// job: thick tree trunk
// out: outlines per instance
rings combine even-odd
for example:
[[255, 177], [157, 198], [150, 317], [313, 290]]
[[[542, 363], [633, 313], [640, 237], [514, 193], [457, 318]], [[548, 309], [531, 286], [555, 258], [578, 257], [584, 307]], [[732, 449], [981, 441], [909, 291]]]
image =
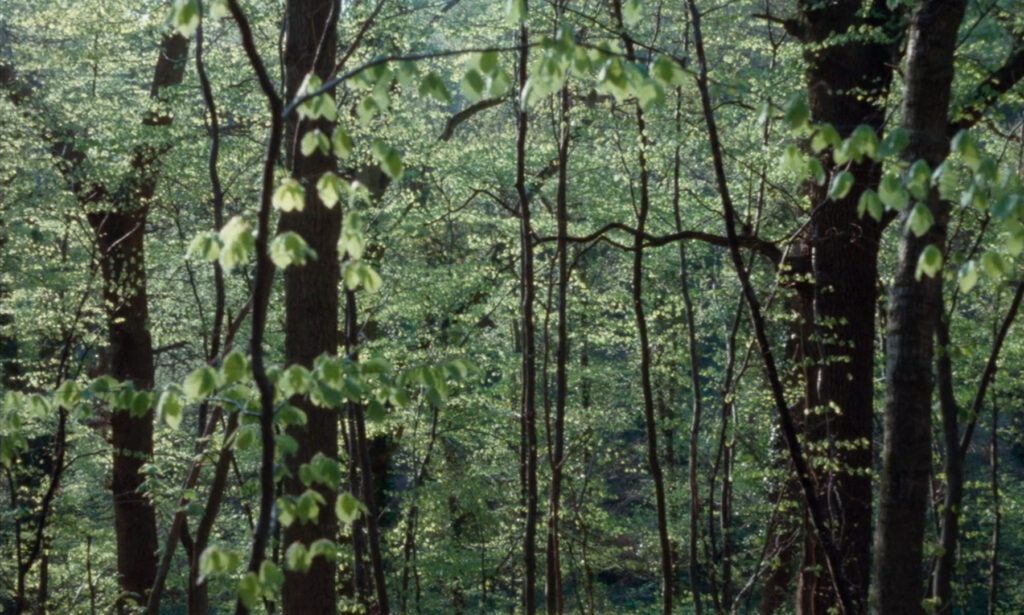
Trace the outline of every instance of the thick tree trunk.
[[[871, 594], [871, 609], [883, 613], [922, 613], [923, 541], [931, 452], [931, 419], [933, 339], [941, 308], [941, 276], [916, 278], [915, 273], [922, 250], [929, 244], [944, 248], [948, 208], [933, 189], [927, 199], [936, 221], [931, 230], [920, 238], [903, 229], [896, 275], [889, 294], [886, 377], [885, 434]], [[945, 159], [949, 148], [947, 129], [956, 37], [965, 9], [965, 0], [922, 0], [914, 12], [908, 41], [903, 124], [911, 136], [907, 159], [923, 159], [934, 168]], [[904, 223], [910, 211], [908, 207], [899, 220]]]
[[[145, 229], [149, 204], [154, 195], [158, 178], [157, 149], [139, 144], [133, 154], [132, 173], [112, 197], [113, 202], [107, 211], [89, 213], [89, 220], [96, 237], [103, 282], [103, 299], [107, 318], [109, 374], [120, 381], [130, 382], [139, 391], [154, 387], [154, 358], [149, 323], [145, 260]], [[118, 572], [122, 589], [132, 600], [143, 600], [154, 580], [156, 568], [157, 533], [154, 507], [138, 489], [144, 480], [139, 471], [153, 453], [153, 430], [152, 411], [140, 417], [131, 417], [127, 411], [114, 412], [111, 421], [111, 437], [113, 448], [113, 470], [112, 481]], [[162, 41], [151, 88], [151, 96], [158, 99], [162, 88], [180, 83], [183, 77], [188, 45], [187, 40], [177, 35], [169, 35]], [[168, 125], [172, 116], [155, 113], [143, 120], [147, 126]]]
[[[293, 114], [286, 127], [287, 160], [292, 174], [305, 188], [306, 200], [304, 210], [281, 213], [279, 232], [296, 232], [316, 253], [317, 257], [285, 271], [285, 362], [310, 367], [318, 355], [336, 353], [339, 343], [339, 290], [340, 268], [337, 245], [341, 223], [341, 207], [327, 208], [319, 199], [315, 185], [323, 173], [336, 171], [336, 160], [332, 154], [318, 151], [305, 157], [298, 146], [306, 132], [318, 129], [329, 135], [334, 126], [326, 120], [302, 120]], [[337, 44], [336, 24], [339, 8], [338, 0], [289, 0], [286, 7], [285, 64], [287, 99], [293, 99], [310, 72], [325, 81], [333, 74]], [[291, 401], [307, 415], [307, 425], [290, 428], [289, 433], [299, 443], [296, 454], [288, 458], [290, 476], [284, 480], [285, 494], [298, 495], [307, 489], [298, 478], [298, 468], [319, 453], [333, 460], [338, 458], [338, 411], [319, 407], [302, 396]], [[286, 572], [281, 604], [285, 613], [334, 613], [337, 602], [336, 575], [334, 563], [318, 557], [308, 572]], [[336, 540], [337, 522], [334, 512], [336, 488], [317, 486], [326, 503], [315, 522], [293, 524], [284, 529], [284, 545], [300, 542], [307, 546], [319, 539]]]
[[[819, 494], [829, 513], [829, 526], [841, 553], [843, 569], [860, 603], [866, 603], [869, 576], [872, 509], [871, 469], [872, 461], [875, 310], [877, 303], [877, 256], [882, 224], [857, 214], [857, 203], [864, 190], [878, 183], [879, 166], [870, 161], [850, 167], [857, 181], [845, 199], [828, 200], [826, 186], [810, 185], [811, 203], [821, 207], [813, 214], [808, 238], [813, 274], [813, 319], [818, 346], [818, 363], [808, 384], [814, 389], [814, 401], [804, 423], [811, 450], [831, 461], [840, 470], [819, 476]], [[865, 13], [862, 0], [845, 0], [831, 3], [801, 2], [800, 26], [808, 67], [806, 75], [812, 121], [832, 124], [844, 138], [862, 123], [880, 132], [885, 120], [885, 103], [900, 38], [896, 16], [881, 2], [874, 2], [870, 13]], [[836, 605], [836, 596], [825, 567], [824, 554], [812, 531], [805, 531], [804, 560], [800, 575], [798, 609], [800, 613], [822, 615]], [[840, 34], [851, 34], [845, 43], [828, 39]], [[857, 32], [862, 27], [872, 28], [872, 33]], [[831, 161], [822, 160], [828, 169]]]

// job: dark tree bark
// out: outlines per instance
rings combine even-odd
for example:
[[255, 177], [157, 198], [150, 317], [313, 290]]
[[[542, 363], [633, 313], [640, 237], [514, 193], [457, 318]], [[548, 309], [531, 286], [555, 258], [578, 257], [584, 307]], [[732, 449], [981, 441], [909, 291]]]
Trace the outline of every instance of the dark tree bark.
[[[926, 235], [918, 238], [903, 227], [897, 269], [889, 295], [883, 463], [870, 597], [872, 610], [884, 613], [922, 613], [923, 543], [931, 454], [931, 419], [933, 340], [941, 309], [941, 276], [914, 278], [920, 256], [929, 243], [944, 249], [949, 205], [938, 198], [936, 190], [931, 190], [927, 200], [936, 222]], [[957, 32], [965, 11], [965, 0], [922, 0], [915, 9], [909, 33], [902, 123], [912, 137], [905, 156], [910, 160], [923, 159], [934, 168], [944, 160], [949, 150], [947, 131]], [[904, 224], [910, 212], [909, 206], [899, 219]]]
[[[129, 382], [139, 391], [154, 387], [154, 358], [149, 326], [144, 244], [148, 209], [157, 187], [159, 150], [151, 146], [139, 145], [134, 150], [131, 175], [111, 196], [110, 207], [102, 211], [89, 213], [89, 221], [95, 233], [103, 282], [103, 298], [107, 321], [109, 374], [120, 381]], [[113, 460], [112, 485], [118, 573], [122, 590], [133, 599], [143, 601], [154, 580], [156, 570], [157, 530], [153, 506], [139, 490], [144, 478], [138, 473], [153, 453], [153, 419], [151, 410], [141, 417], [131, 417], [127, 411], [114, 412], [111, 421]], [[177, 34], [166, 36], [162, 41], [150, 92], [152, 98], [159, 98], [162, 89], [181, 82], [187, 57], [188, 41]], [[155, 113], [143, 120], [147, 126], [161, 126], [171, 123], [171, 115]]]
[[[829, 526], [840, 550], [843, 568], [860, 603], [866, 603], [869, 582], [872, 506], [871, 480], [873, 421], [875, 311], [878, 299], [877, 282], [878, 247], [883, 224], [857, 214], [857, 203], [864, 190], [879, 183], [880, 166], [869, 160], [850, 168], [855, 177], [854, 187], [844, 199], [829, 200], [826, 186], [809, 185], [811, 204], [820, 207], [813, 215], [807, 236], [813, 276], [813, 319], [817, 344], [817, 369], [810, 372], [809, 384], [815, 393], [803, 426], [809, 442], [819, 448], [840, 470], [819, 477], [819, 494], [827, 508]], [[843, 138], [863, 123], [880, 133], [884, 125], [886, 100], [901, 39], [901, 17], [878, 0], [866, 11], [862, 0], [844, 0], [826, 3], [804, 0], [800, 4], [799, 30], [805, 47], [807, 90], [813, 121], [832, 124]], [[835, 593], [825, 570], [824, 554], [812, 531], [806, 532], [797, 603], [799, 613], [823, 615], [837, 603]], [[821, 161], [830, 169], [830, 160]]]
[[[521, 373], [521, 468], [525, 509], [525, 521], [523, 549], [524, 572], [523, 607], [526, 615], [533, 615], [536, 611], [536, 531], [538, 512], [536, 407], [536, 352], [534, 310], [534, 271], [533, 232], [531, 224], [530, 199], [526, 185], [526, 146], [528, 127], [528, 115], [525, 101], [520, 96], [517, 100], [516, 172], [515, 185], [519, 205], [521, 262], [520, 275], [520, 291], [522, 324], [520, 349], [522, 358]], [[525, 92], [528, 77], [529, 37], [527, 25], [524, 21], [519, 27], [518, 89], [521, 94]]]
[[[259, 470], [260, 498], [258, 515], [254, 528], [247, 572], [256, 574], [265, 558], [266, 547], [269, 540], [275, 493], [274, 467], [275, 447], [274, 420], [274, 387], [269, 379], [264, 362], [263, 347], [275, 266], [268, 251], [269, 246], [270, 220], [276, 163], [283, 139], [284, 125], [281, 116], [284, 105], [258, 51], [250, 25], [237, 0], [228, 0], [228, 8], [238, 28], [243, 50], [265, 98], [270, 122], [267, 143], [261, 170], [260, 194], [254, 250], [255, 264], [250, 342], [252, 374], [259, 394], [260, 465]], [[235, 609], [236, 615], [244, 615], [250, 610], [238, 599]]]
[[568, 386], [567, 368], [569, 348], [567, 304], [570, 272], [568, 261], [568, 213], [567, 200], [570, 129], [568, 116], [570, 102], [568, 85], [564, 85], [560, 93], [558, 159], [558, 177], [556, 194], [557, 244], [557, 258], [558, 274], [556, 300], [557, 304], [557, 332], [555, 388], [555, 413], [552, 438], [554, 442], [551, 464], [551, 477], [547, 545], [547, 610], [550, 615], [563, 613], [563, 603], [559, 529], [565, 441], [565, 421]]
[[750, 280], [750, 273], [742, 258], [740, 236], [737, 230], [736, 213], [725, 169], [724, 157], [709, 87], [708, 68], [701, 27], [701, 14], [694, 0], [687, 0], [698, 64], [696, 82], [700, 95], [702, 112], [707, 130], [716, 185], [723, 210], [730, 258], [739, 279], [762, 360], [783, 436], [805, 503], [805, 507], [816, 537], [822, 545], [826, 563], [837, 597], [840, 612], [846, 614], [856, 612], [861, 606], [845, 574], [839, 550], [827, 526], [826, 512], [821, 499], [817, 495], [815, 480], [799, 439], [769, 339], [762, 308]]
[[[340, 268], [337, 245], [341, 224], [341, 207], [327, 208], [319, 199], [315, 185], [322, 174], [336, 170], [336, 159], [332, 154], [315, 151], [310, 157], [301, 154], [299, 144], [304, 134], [317, 128], [329, 136], [333, 128], [332, 123], [322, 119], [314, 121], [299, 119], [297, 114], [290, 116], [286, 126], [287, 160], [292, 175], [306, 188], [304, 210], [281, 213], [279, 232], [296, 232], [318, 255], [301, 266], [292, 266], [285, 270], [285, 363], [311, 367], [315, 358], [322, 354], [336, 354], [339, 342], [339, 290]], [[286, 27], [284, 56], [287, 100], [293, 99], [310, 73], [325, 81], [333, 75], [337, 45], [338, 0], [288, 0], [285, 19]], [[291, 474], [284, 481], [284, 493], [299, 495], [306, 489], [298, 477], [298, 468], [319, 453], [333, 460], [338, 458], [338, 411], [319, 407], [303, 396], [290, 401], [307, 415], [307, 425], [289, 428], [289, 434], [298, 442], [298, 451], [286, 461]], [[335, 563], [318, 557], [308, 572], [286, 572], [281, 605], [285, 613], [335, 612], [337, 603]], [[334, 507], [336, 488], [317, 486], [326, 503], [315, 522], [291, 524], [283, 531], [285, 546], [299, 541], [307, 546], [319, 539], [336, 540], [337, 528]]]

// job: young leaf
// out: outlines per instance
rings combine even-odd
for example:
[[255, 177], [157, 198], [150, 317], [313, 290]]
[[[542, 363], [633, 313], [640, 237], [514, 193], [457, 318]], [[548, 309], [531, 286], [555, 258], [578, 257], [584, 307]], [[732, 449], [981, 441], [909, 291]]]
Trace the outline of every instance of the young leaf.
[[483, 76], [475, 68], [467, 71], [461, 82], [462, 91], [471, 102], [476, 102], [480, 99], [486, 85]]
[[198, 234], [192, 241], [189, 247], [188, 254], [193, 257], [205, 261], [211, 262], [217, 260], [221, 249], [221, 243], [217, 233], [211, 231]]
[[336, 126], [332, 134], [331, 143], [335, 156], [341, 159], [345, 159], [349, 157], [353, 150], [353, 142], [349, 134], [340, 126]]
[[622, 5], [622, 18], [625, 25], [630, 27], [636, 24], [642, 16], [642, 4], [640, 0], [626, 0]]
[[863, 191], [858, 201], [857, 211], [858, 216], [862, 217], [866, 214], [870, 216], [877, 221], [881, 221], [883, 215], [884, 207], [882, 202], [877, 193], [872, 190], [868, 189]]
[[915, 273], [915, 279], [920, 280], [922, 275], [933, 277], [941, 270], [943, 259], [941, 251], [934, 244], [929, 244], [922, 252], [918, 261]]
[[909, 143], [909, 134], [905, 128], [898, 127], [887, 133], [878, 149], [877, 154], [877, 158], [885, 158], [897, 156], [903, 151]]
[[273, 196], [273, 205], [282, 212], [303, 211], [305, 204], [305, 190], [301, 184], [296, 179], [288, 178], [278, 187]]
[[815, 153], [819, 153], [829, 147], [837, 147], [841, 144], [842, 140], [839, 134], [831, 124], [822, 124], [817, 127], [811, 141], [811, 145], [812, 149]]
[[931, 169], [927, 162], [923, 160], [917, 160], [911, 166], [907, 174], [907, 187], [912, 196], [922, 200], [926, 198], [929, 190], [932, 173]]
[[237, 382], [243, 379], [247, 375], [248, 369], [248, 360], [245, 355], [237, 350], [234, 350], [224, 358], [222, 365], [221, 371], [225, 384], [229, 384]]
[[1003, 276], [1007, 273], [1008, 269], [1004, 260], [1001, 255], [995, 252], [990, 251], [984, 253], [981, 258], [981, 266], [983, 271], [991, 278], [996, 281], [1001, 280]]
[[969, 260], [962, 265], [958, 273], [958, 282], [961, 292], [966, 293], [970, 292], [975, 286], [979, 279], [979, 272], [977, 264], [974, 260]]
[[179, 397], [173, 390], [168, 389], [163, 392], [160, 397], [156, 407], [156, 412], [158, 419], [164, 421], [170, 428], [175, 430], [179, 427], [182, 420], [183, 406]]
[[223, 270], [229, 271], [248, 259], [254, 247], [255, 239], [250, 225], [239, 216], [233, 216], [219, 232], [221, 247], [218, 259]]
[[433, 98], [439, 102], [447, 105], [451, 100], [446, 86], [443, 80], [437, 74], [431, 73], [423, 78], [420, 83], [419, 92], [421, 96], [428, 96]]
[[892, 210], [901, 211], [906, 207], [909, 201], [909, 195], [901, 184], [899, 179], [893, 173], [887, 173], [881, 180], [878, 193], [880, 199], [887, 208]]
[[797, 95], [789, 100], [785, 108], [785, 113], [784, 117], [787, 124], [794, 132], [801, 132], [807, 125], [810, 118], [810, 111], [806, 100], [801, 95]]
[[308, 259], [317, 257], [315, 253], [300, 235], [289, 231], [276, 236], [270, 246], [270, 257], [276, 266], [283, 269], [291, 265], [304, 265]]
[[839, 200], [845, 197], [851, 189], [854, 183], [854, 175], [850, 172], [845, 170], [838, 173], [834, 176], [829, 189], [829, 197], [833, 200]]
[[518, 24], [526, 19], [526, 15], [527, 9], [526, 0], [508, 0], [506, 10], [508, 21], [514, 24]]
[[173, 7], [172, 20], [172, 24], [179, 34], [185, 38], [189, 38], [194, 34], [200, 23], [200, 17], [199, 4], [198, 0], [175, 0]]
[[933, 225], [935, 221], [932, 213], [929, 207], [923, 203], [919, 202], [914, 205], [907, 220], [907, 227], [915, 236], [920, 237], [924, 236]]
[[345, 492], [338, 496], [335, 510], [337, 518], [347, 524], [351, 524], [359, 518], [362, 505], [350, 492]]
[[183, 389], [186, 396], [191, 399], [195, 399], [207, 396], [213, 392], [217, 385], [217, 373], [212, 367], [204, 366], [195, 370], [188, 375], [184, 382]]
[[339, 177], [332, 172], [328, 171], [321, 176], [316, 185], [318, 196], [321, 201], [328, 209], [332, 208], [339, 202], [341, 194], [346, 190], [347, 186]]
[[384, 173], [391, 179], [396, 181], [400, 179], [403, 172], [403, 165], [400, 153], [394, 148], [385, 144], [382, 140], [378, 139], [373, 143], [372, 153]]
[[331, 142], [325, 134], [320, 129], [314, 129], [305, 133], [301, 141], [300, 148], [303, 156], [310, 156], [315, 152], [319, 150], [322, 154], [327, 154], [331, 149]]

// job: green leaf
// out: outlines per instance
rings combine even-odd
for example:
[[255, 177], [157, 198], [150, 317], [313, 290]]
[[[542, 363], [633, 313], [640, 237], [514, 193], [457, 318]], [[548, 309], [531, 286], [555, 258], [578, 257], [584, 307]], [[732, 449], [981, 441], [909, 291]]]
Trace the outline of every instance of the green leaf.
[[343, 255], [347, 253], [352, 260], [356, 261], [361, 259], [364, 252], [366, 243], [364, 229], [361, 215], [357, 212], [351, 212], [346, 215], [343, 224], [342, 231], [339, 238], [338, 248], [339, 252]]
[[55, 400], [58, 406], [68, 410], [72, 409], [79, 402], [81, 395], [81, 389], [77, 383], [68, 379], [62, 383], [55, 393]]
[[652, 67], [652, 75], [667, 87], [676, 87], [685, 84], [685, 73], [679, 65], [677, 61], [671, 57], [663, 54], [658, 56], [655, 60]]
[[233, 216], [219, 232], [219, 238], [222, 246], [218, 257], [221, 267], [228, 272], [249, 259], [255, 244], [255, 239], [250, 225], [239, 216]]
[[346, 190], [347, 186], [339, 177], [329, 170], [321, 176], [316, 185], [318, 197], [321, 201], [328, 209], [332, 209], [339, 201], [341, 196]]
[[290, 397], [296, 395], [305, 395], [311, 390], [313, 379], [308, 369], [300, 365], [293, 365], [282, 371], [277, 380], [277, 386], [281, 394], [285, 397]]
[[934, 224], [934, 217], [929, 207], [922, 202], [918, 202], [913, 207], [907, 219], [906, 227], [916, 236], [920, 237], [924, 236]]
[[293, 211], [302, 212], [305, 206], [305, 190], [299, 181], [293, 178], [288, 178], [277, 188], [273, 196], [272, 202], [275, 207], [283, 212], [289, 212]]
[[353, 140], [345, 129], [338, 125], [332, 133], [331, 143], [335, 156], [341, 159], [347, 159], [351, 154], [354, 147]]
[[911, 166], [907, 174], [907, 187], [912, 196], [918, 199], [925, 199], [929, 191], [932, 171], [927, 162], [923, 160], [917, 160]]
[[818, 158], [812, 157], [807, 160], [807, 168], [812, 178], [815, 182], [819, 186], [824, 184], [827, 176], [823, 165]]
[[259, 572], [259, 580], [265, 594], [277, 595], [283, 585], [284, 579], [284, 574], [276, 564], [269, 560], [264, 560], [261, 564]]
[[217, 373], [211, 366], [203, 366], [190, 373], [186, 378], [183, 385], [183, 390], [186, 396], [190, 399], [195, 399], [207, 396], [213, 392], [217, 386]]
[[240, 381], [246, 377], [248, 373], [248, 360], [246, 356], [237, 350], [233, 350], [224, 358], [221, 369], [221, 372], [225, 383], [230, 384]]
[[915, 278], [920, 280], [923, 275], [930, 277], [934, 277], [941, 269], [943, 261], [942, 253], [937, 246], [930, 244], [922, 251], [919, 257], [915, 273]]
[[337, 497], [335, 509], [336, 515], [338, 519], [347, 524], [351, 524], [359, 518], [363, 506], [350, 492], [344, 492]]
[[862, 217], [866, 214], [870, 216], [877, 221], [881, 221], [883, 215], [884, 207], [882, 202], [877, 193], [873, 190], [867, 189], [862, 192], [859, 198], [857, 208], [858, 216]]
[[1024, 208], [1021, 195], [1013, 193], [1009, 193], [996, 200], [992, 207], [992, 214], [997, 220], [1002, 221], [1012, 218], [1016, 218]]
[[183, 404], [175, 391], [168, 389], [162, 393], [157, 404], [156, 411], [158, 419], [164, 421], [172, 430], [177, 430], [181, 424], [183, 412]]
[[498, 51], [488, 51], [476, 54], [473, 57], [472, 63], [480, 73], [488, 75], [494, 72], [498, 66]]
[[815, 153], [819, 153], [829, 147], [837, 147], [841, 144], [842, 140], [839, 134], [831, 124], [822, 124], [817, 127], [811, 141], [811, 148]]
[[887, 208], [892, 210], [901, 211], [906, 207], [909, 201], [909, 195], [902, 185], [898, 177], [891, 173], [886, 173], [880, 183], [878, 194], [881, 201]]
[[784, 120], [793, 132], [801, 132], [807, 127], [810, 117], [810, 111], [807, 102], [804, 97], [800, 95], [796, 95], [787, 102], [785, 109]]
[[990, 278], [997, 281], [1001, 280], [1008, 272], [1008, 268], [1002, 256], [996, 252], [988, 251], [983, 254], [980, 260], [982, 269]]
[[242, 577], [239, 583], [238, 593], [239, 599], [247, 609], [252, 610], [259, 604], [261, 593], [262, 593], [259, 580], [255, 572], [249, 572]]
[[400, 179], [403, 172], [403, 165], [400, 153], [394, 148], [386, 144], [382, 140], [378, 139], [373, 142], [372, 154], [385, 174], [391, 179], [396, 181]]
[[308, 556], [308, 551], [305, 546], [300, 542], [293, 542], [287, 549], [285, 555], [285, 560], [286, 568], [291, 571], [302, 572], [308, 571], [311, 562]]
[[527, 8], [526, 0], [507, 0], [506, 12], [509, 23], [518, 24], [526, 20]]
[[845, 197], [849, 192], [853, 186], [855, 180], [852, 173], [844, 170], [838, 173], [834, 176], [829, 189], [829, 197], [833, 200], [839, 200]]
[[172, 19], [171, 20], [173, 26], [182, 37], [189, 38], [194, 34], [200, 23], [200, 17], [199, 4], [198, 0], [175, 0], [173, 7]]
[[861, 124], [857, 126], [851, 134], [849, 138], [851, 145], [858, 155], [862, 155], [874, 159], [878, 153], [879, 145], [879, 141], [875, 130], [869, 126]]
[[314, 129], [306, 132], [301, 141], [300, 149], [303, 156], [310, 156], [318, 150], [325, 155], [331, 151], [332, 144], [330, 139], [319, 129]]
[[958, 282], [961, 292], [966, 293], [970, 292], [975, 286], [979, 279], [979, 272], [977, 264], [974, 260], [969, 260], [962, 265], [958, 272]]
[[270, 255], [271, 259], [277, 267], [283, 269], [293, 265], [304, 265], [308, 259], [316, 259], [316, 254], [301, 236], [291, 231], [277, 235], [271, 243], [270, 248]]
[[475, 102], [481, 99], [483, 91], [486, 86], [483, 76], [476, 69], [470, 69], [464, 76], [461, 82], [462, 91], [471, 102]]
[[234, 447], [238, 450], [245, 451], [251, 449], [256, 441], [258, 433], [255, 425], [247, 425], [237, 429], [234, 438]]
[[209, 231], [197, 235], [190, 244], [188, 251], [189, 256], [205, 261], [212, 262], [218, 259], [221, 249], [221, 242], [217, 232]]
[[796, 144], [789, 144], [785, 149], [781, 160], [781, 164], [784, 169], [799, 176], [803, 176], [806, 170], [806, 164], [803, 157]]
[[221, 19], [230, 16], [230, 11], [227, 0], [213, 0], [210, 4], [210, 17], [214, 19]]
[[420, 95], [432, 97], [440, 103], [447, 104], [451, 102], [451, 99], [444, 81], [440, 77], [434, 73], [429, 73], [421, 80], [419, 90]]
[[630, 27], [636, 24], [641, 19], [643, 10], [642, 2], [639, 0], [626, 0], [622, 5], [622, 18], [625, 25]]
[[878, 149], [877, 158], [884, 158], [899, 156], [905, 148], [909, 145], [909, 132], [900, 126], [887, 133]]
[[976, 142], [971, 134], [967, 130], [962, 130], [953, 137], [951, 144], [952, 150], [960, 156], [966, 166], [973, 171], [978, 171], [981, 164], [981, 152]]
[[1019, 256], [1024, 250], [1024, 229], [1016, 229], [1018, 230], [1006, 233], [1003, 238], [1005, 252], [1011, 256]]

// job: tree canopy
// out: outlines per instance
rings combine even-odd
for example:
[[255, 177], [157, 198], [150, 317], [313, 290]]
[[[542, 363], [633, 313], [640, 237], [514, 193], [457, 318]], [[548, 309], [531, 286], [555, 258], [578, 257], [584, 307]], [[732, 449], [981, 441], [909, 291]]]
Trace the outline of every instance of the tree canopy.
[[1024, 293], [1024, 8], [1019, 0], [276, 0], [5, 0], [0, 9], [0, 495], [0, 611], [15, 613], [698, 613], [1019, 613], [1024, 608], [1024, 438], [1024, 337], [1017, 319]]

